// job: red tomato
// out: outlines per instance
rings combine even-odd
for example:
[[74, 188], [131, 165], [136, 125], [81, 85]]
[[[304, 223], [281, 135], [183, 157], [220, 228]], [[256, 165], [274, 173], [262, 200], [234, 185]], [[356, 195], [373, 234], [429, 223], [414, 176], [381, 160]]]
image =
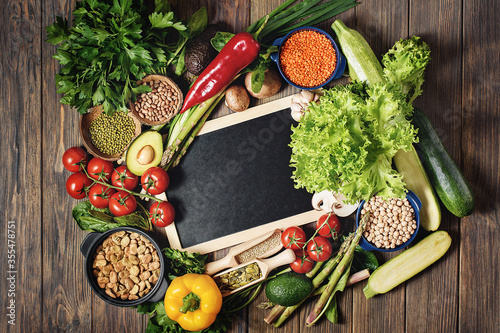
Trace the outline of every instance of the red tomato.
[[309, 273], [307, 272], [311, 271], [314, 265], [313, 260], [301, 249], [299, 250], [295, 250], [294, 252], [296, 256], [296, 257], [295, 261], [290, 264], [291, 269], [296, 272], [302, 274]]
[[87, 154], [82, 148], [78, 147], [71, 147], [64, 152], [62, 159], [63, 164], [66, 169], [71, 172], [77, 172], [83, 170], [89, 159]]
[[113, 186], [122, 187], [126, 189], [131, 191], [132, 190], [138, 185], [138, 178], [135, 174], [131, 173], [129, 169], [125, 166], [120, 166], [114, 170], [111, 176], [111, 181]]
[[166, 201], [156, 202], [151, 206], [150, 211], [150, 218], [153, 224], [154, 224], [158, 227], [165, 227], [169, 225], [174, 221], [175, 217], [175, 210], [173, 206], [170, 202]]
[[120, 216], [127, 215], [132, 213], [136, 210], [137, 204], [135, 197], [131, 194], [124, 191], [118, 191], [113, 194], [109, 200], [109, 208], [112, 213], [116, 216]]
[[109, 161], [106, 161], [98, 157], [93, 157], [88, 164], [87, 169], [90, 177], [97, 180], [104, 181], [109, 181], [113, 172], [114, 168], [113, 167], [113, 163]]
[[87, 177], [84, 173], [80, 172], [76, 172], [69, 176], [66, 182], [66, 190], [70, 196], [76, 199], [81, 199], [86, 197], [86, 188], [92, 184], [92, 180]]
[[307, 245], [307, 252], [310, 257], [314, 260], [320, 262], [327, 260], [331, 256], [332, 252], [332, 246], [330, 242], [327, 238], [320, 236], [315, 236]]
[[166, 171], [160, 167], [150, 167], [141, 177], [141, 182], [142, 186], [149, 194], [153, 195], [157, 195], [162, 193], [168, 188], [169, 182], [169, 177]]
[[294, 226], [288, 228], [284, 230], [281, 236], [281, 241], [285, 248], [290, 248], [288, 249], [296, 250], [300, 249], [305, 245], [306, 241], [307, 241], [305, 232], [299, 227]]
[[[316, 224], [316, 229], [318, 230], [318, 234], [328, 238], [332, 238], [332, 234], [334, 240], [338, 238], [341, 230], [341, 224], [339, 218], [335, 214], [331, 213], [332, 214], [325, 214], [321, 216], [318, 220]], [[326, 219], [328, 221], [325, 223]]]
[[89, 193], [89, 200], [92, 205], [97, 208], [103, 209], [108, 207], [110, 198], [116, 191], [115, 189], [99, 184], [95, 184], [90, 188]]

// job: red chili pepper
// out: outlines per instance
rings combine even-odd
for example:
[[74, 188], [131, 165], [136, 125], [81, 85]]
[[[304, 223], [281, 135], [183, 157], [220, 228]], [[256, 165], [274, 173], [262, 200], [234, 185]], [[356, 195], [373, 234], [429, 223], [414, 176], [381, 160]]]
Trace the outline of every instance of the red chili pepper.
[[252, 35], [246, 32], [242, 32], [237, 34], [229, 40], [216, 57], [199, 76], [185, 97], [183, 106], [180, 112], [181, 113], [194, 106], [201, 103], [214, 96], [225, 88], [237, 74], [239, 72], [255, 60], [260, 50], [260, 44], [254, 39]]

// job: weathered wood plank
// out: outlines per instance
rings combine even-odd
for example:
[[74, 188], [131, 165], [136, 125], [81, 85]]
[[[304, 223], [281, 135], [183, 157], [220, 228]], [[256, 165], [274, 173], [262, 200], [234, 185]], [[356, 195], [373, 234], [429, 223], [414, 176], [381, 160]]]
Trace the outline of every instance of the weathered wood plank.
[[41, 162], [43, 177], [41, 186], [44, 196], [42, 215], [44, 224], [40, 229], [43, 236], [43, 245], [42, 254], [44, 259], [43, 272], [43, 324], [40, 329], [47, 332], [70, 331], [91, 331], [91, 293], [86, 281], [83, 269], [83, 257], [80, 253], [79, 246], [86, 233], [81, 231], [71, 217], [71, 209], [77, 202], [64, 192], [66, 178], [71, 174], [62, 167], [62, 155], [67, 148], [81, 144], [78, 131], [78, 115], [75, 111], [62, 106], [59, 102], [61, 96], [56, 93], [55, 75], [59, 70], [59, 65], [52, 57], [56, 48], [45, 42], [46, 36], [45, 27], [52, 24], [58, 15], [68, 18], [74, 5], [72, 1], [45, 1], [42, 10], [42, 23], [37, 28], [42, 40], [41, 56], [43, 65], [42, 88], [42, 144], [43, 158]]
[[499, 217], [500, 205], [500, 172], [499, 168], [500, 122], [499, 96], [500, 90], [500, 60], [498, 56], [500, 22], [494, 14], [500, 10], [500, 2], [464, 1], [463, 52], [462, 117], [462, 160], [461, 165], [467, 178], [472, 184], [476, 198], [476, 211], [469, 217], [461, 220], [460, 227], [461, 233], [459, 287], [459, 329], [463, 332], [495, 332], [500, 326], [500, 261], [499, 257], [500, 247], [498, 240], [500, 236]]
[[[415, 1], [410, 1], [409, 36], [416, 35], [420, 36], [431, 48], [431, 62], [426, 71], [426, 81], [423, 86], [423, 94], [413, 103], [424, 111], [445, 140], [445, 144], [456, 160], [460, 161], [460, 118], [461, 110], [460, 106], [461, 92], [461, 4], [456, 2], [444, 0], [426, 3]], [[406, 327], [408, 332], [417, 332], [434, 330], [438, 329], [442, 332], [451, 332], [456, 330], [458, 305], [457, 284], [459, 244], [459, 219], [453, 216], [442, 207], [442, 222], [439, 229], [448, 231], [453, 240], [452, 247], [444, 258], [434, 265], [407, 282], [406, 307]], [[446, 8], [445, 12], [439, 8]]]
[[0, 110], [2, 117], [0, 124], [0, 150], [3, 164], [0, 170], [1, 187], [0, 194], [0, 204], [2, 208], [0, 215], [1, 235], [0, 244], [1, 274], [0, 293], [2, 298], [0, 311], [1, 319], [0, 332], [33, 332], [39, 330], [43, 315], [42, 310], [42, 286], [40, 282], [42, 277], [43, 263], [41, 252], [42, 241], [40, 231], [42, 224], [40, 213], [44, 195], [40, 195], [41, 144], [42, 134], [40, 126], [41, 112], [40, 94], [41, 90], [40, 34], [38, 28], [41, 23], [41, 0], [23, 1], [1, 1], [0, 6], [0, 13], [2, 17], [0, 24], [0, 51], [2, 55], [0, 61], [0, 73], [2, 80], [0, 91]]
[[[408, 1], [399, 1], [377, 0], [363, 3], [356, 7], [356, 27], [350, 26], [356, 28], [365, 38], [379, 60], [385, 52], [394, 45], [394, 43], [402, 37], [406, 37], [408, 33]], [[400, 332], [404, 330], [405, 324], [405, 286], [401, 285], [389, 293], [366, 300], [362, 290], [365, 283], [353, 286], [353, 311], [351, 320], [353, 332], [367, 332], [371, 331], [388, 332]], [[397, 254], [375, 253], [381, 264]]]

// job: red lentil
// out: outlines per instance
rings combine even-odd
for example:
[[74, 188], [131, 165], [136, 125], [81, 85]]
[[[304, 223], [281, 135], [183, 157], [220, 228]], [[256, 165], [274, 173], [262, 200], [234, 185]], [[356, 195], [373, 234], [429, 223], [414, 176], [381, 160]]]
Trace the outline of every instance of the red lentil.
[[301, 87], [316, 87], [326, 82], [336, 68], [336, 53], [329, 39], [324, 35], [318, 32], [311, 30], [301, 30], [288, 37], [281, 48], [279, 61], [282, 70], [285, 76], [293, 83]]

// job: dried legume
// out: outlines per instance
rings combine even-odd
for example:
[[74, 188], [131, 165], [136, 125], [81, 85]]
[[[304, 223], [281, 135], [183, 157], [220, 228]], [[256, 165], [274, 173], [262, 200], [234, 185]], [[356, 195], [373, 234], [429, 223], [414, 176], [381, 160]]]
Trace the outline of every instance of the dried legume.
[[337, 58], [335, 51], [329, 39], [324, 35], [318, 32], [311, 30], [301, 30], [288, 37], [281, 47], [279, 60], [281, 68], [286, 77], [293, 83], [302, 87], [315, 87], [320, 85], [327, 81], [336, 68]]
[[135, 128], [134, 120], [124, 112], [115, 112], [112, 116], [102, 113], [90, 123], [89, 131], [92, 143], [96, 149], [105, 154], [112, 155], [122, 152], [130, 142], [134, 134]]
[[375, 196], [365, 203], [361, 211], [362, 216], [369, 212], [370, 216], [365, 231], [363, 235], [366, 240], [378, 248], [392, 249], [407, 242], [411, 237], [417, 228], [415, 213], [407, 198], [401, 199], [397, 198], [384, 201], [381, 197]]
[[145, 93], [140, 95], [134, 105], [135, 110], [141, 119], [145, 119], [151, 122], [165, 122], [172, 118], [176, 113], [180, 105], [179, 101], [180, 97], [177, 91], [171, 85], [164, 81], [156, 80], [150, 80], [152, 81], [142, 83], [148, 85], [152, 88], [152, 92]]

